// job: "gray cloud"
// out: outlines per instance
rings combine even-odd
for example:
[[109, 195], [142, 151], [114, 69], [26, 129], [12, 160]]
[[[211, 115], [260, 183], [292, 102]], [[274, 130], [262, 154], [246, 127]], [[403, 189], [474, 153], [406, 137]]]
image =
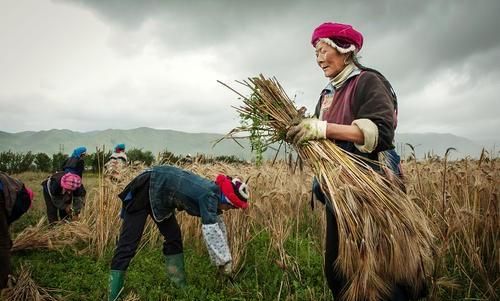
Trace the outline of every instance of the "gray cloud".
[[[216, 78], [228, 83], [261, 73], [277, 77], [290, 94], [298, 94], [298, 103], [312, 110], [319, 92], [326, 82], [315, 63], [314, 52], [309, 42], [312, 30], [323, 21], [334, 21], [352, 24], [364, 34], [365, 43], [360, 54], [365, 65], [377, 68], [390, 80], [399, 95], [401, 112], [400, 130], [451, 131], [455, 134], [482, 138], [495, 137], [494, 127], [500, 127], [498, 119], [492, 112], [499, 112], [494, 89], [500, 81], [500, 40], [496, 32], [500, 27], [500, 19], [496, 15], [500, 9], [500, 1], [432, 0], [414, 1], [380, 0], [366, 1], [213, 1], [55, 0], [55, 4], [90, 13], [108, 27], [106, 42], [116, 56], [134, 62], [146, 54], [157, 61], [144, 60], [145, 64], [164, 64], [160, 66], [135, 65], [123, 67], [130, 72], [101, 86], [84, 86], [78, 88], [94, 92], [78, 94], [74, 91], [55, 96], [20, 91], [16, 96], [26, 99], [46, 98], [48, 102], [55, 98], [69, 97], [74, 99], [95, 98], [91, 103], [107, 102], [120, 107], [120, 113], [105, 109], [96, 110], [85, 108], [74, 124], [82, 129], [108, 128], [112, 124], [121, 127], [149, 126], [194, 131], [226, 131], [237, 124], [237, 117], [230, 106], [236, 102], [236, 96], [215, 82]], [[167, 76], [169, 69], [171, 78], [164, 81], [164, 85], [154, 76]], [[40, 82], [48, 87], [53, 85], [51, 78], [42, 78]], [[183, 59], [189, 69], [178, 75]], [[0, 92], [5, 102], [11, 102], [4, 93]], [[147, 78], [133, 75], [146, 72]], [[149, 67], [157, 69], [150, 74]], [[57, 41], [57, 37], [51, 37], [50, 41]]]
[[239, 56], [240, 62], [237, 66], [242, 72], [256, 70], [290, 74], [290, 69], [302, 70], [309, 60], [313, 60], [312, 51], [307, 55], [308, 41], [313, 28], [323, 21], [336, 21], [352, 23], [365, 34], [365, 48], [361, 53], [366, 64], [376, 66], [394, 78], [413, 81], [417, 78], [422, 82], [422, 74], [427, 74], [424, 79], [444, 68], [460, 68], [470, 57], [486, 54], [492, 50], [499, 51], [500, 41], [496, 32], [500, 26], [500, 18], [495, 17], [500, 8], [500, 2], [492, 0], [478, 1], [453, 0], [423, 1], [410, 1], [384, 0], [348, 2], [320, 1], [219, 1], [212, 2], [200, 1], [107, 1], [63, 0], [77, 3], [91, 9], [102, 18], [132, 32], [148, 22], [154, 23], [152, 34], [163, 43], [164, 47], [181, 51], [195, 51], [199, 48], [212, 47], [231, 59]]

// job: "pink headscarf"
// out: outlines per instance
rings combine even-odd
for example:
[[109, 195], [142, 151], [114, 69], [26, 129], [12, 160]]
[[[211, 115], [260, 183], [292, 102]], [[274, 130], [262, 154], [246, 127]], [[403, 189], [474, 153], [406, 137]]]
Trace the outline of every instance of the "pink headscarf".
[[24, 188], [28, 195], [30, 200], [30, 204], [29, 208], [33, 207], [32, 206], [32, 205], [34, 198], [34, 193], [31, 189], [26, 186]]
[[322, 38], [331, 38], [335, 43], [335, 40], [342, 43], [346, 43], [354, 45], [357, 51], [361, 50], [363, 43], [363, 37], [361, 33], [354, 29], [351, 25], [339, 23], [334, 23], [329, 22], [319, 25], [313, 32], [311, 42], [314, 48], [318, 40]]
[[77, 175], [72, 173], [65, 173], [67, 174], [63, 175], [60, 181], [61, 187], [67, 190], [72, 191], [76, 190], [77, 188], [81, 187], [81, 180], [80, 176]]

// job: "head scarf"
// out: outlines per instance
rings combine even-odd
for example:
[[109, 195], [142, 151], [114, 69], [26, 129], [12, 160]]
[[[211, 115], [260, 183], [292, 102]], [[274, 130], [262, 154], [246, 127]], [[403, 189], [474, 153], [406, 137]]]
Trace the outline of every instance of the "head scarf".
[[115, 152], [118, 152], [116, 153], [123, 151], [125, 151], [125, 144], [121, 143], [122, 144], [117, 144], [115, 147]]
[[226, 201], [233, 206], [238, 208], [245, 209], [248, 207], [248, 200], [249, 196], [248, 187], [244, 182], [237, 178], [232, 178], [223, 174], [219, 174], [216, 179], [215, 183], [220, 187], [221, 191], [225, 197]]
[[67, 190], [72, 191], [76, 190], [77, 188], [81, 187], [81, 180], [80, 176], [77, 175], [72, 173], [67, 173], [61, 177], [60, 183], [61, 187]]
[[26, 186], [24, 187], [29, 197], [30, 203], [29, 209], [30, 207], [31, 209], [32, 205], [34, 198], [34, 193], [31, 189]]
[[314, 30], [312, 35], [311, 42], [314, 48], [320, 39], [325, 38], [332, 40], [336, 46], [344, 49], [348, 49], [352, 44], [357, 52], [362, 49], [363, 41], [363, 37], [361, 33], [354, 29], [351, 25], [339, 23], [334, 23], [328, 22], [320, 25]]
[[75, 148], [71, 156], [75, 158], [79, 158], [83, 155], [81, 154], [85, 154], [87, 151], [86, 147], [81, 146], [76, 148]]

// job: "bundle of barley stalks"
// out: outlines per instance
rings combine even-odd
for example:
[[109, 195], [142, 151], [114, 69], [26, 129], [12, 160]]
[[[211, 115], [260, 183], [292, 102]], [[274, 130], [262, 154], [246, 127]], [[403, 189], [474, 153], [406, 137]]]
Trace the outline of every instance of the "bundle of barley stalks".
[[[369, 168], [365, 162], [339, 148], [330, 139], [312, 141], [301, 145], [293, 145], [300, 158], [311, 166], [334, 210], [339, 232], [339, 256], [336, 262], [336, 267], [325, 267], [338, 269], [350, 280], [344, 294], [345, 300], [379, 300], [388, 295], [392, 283], [407, 284], [416, 294], [425, 284], [427, 275], [432, 272], [432, 247], [433, 235], [426, 216], [422, 210], [400, 190], [395, 188], [383, 177]], [[232, 137], [242, 132], [258, 131], [268, 144], [283, 141], [290, 126], [297, 123], [304, 115], [295, 106], [276, 79], [268, 79], [261, 75], [239, 83], [252, 90], [252, 96], [247, 97], [223, 83], [221, 83], [242, 97], [244, 105], [236, 108], [242, 118], [255, 121], [252, 126], [242, 126], [231, 131], [227, 136]]]
[[61, 248], [65, 246], [73, 246], [79, 242], [88, 242], [91, 236], [91, 232], [88, 226], [84, 223], [78, 221], [68, 222], [64, 221], [53, 225], [47, 225], [45, 221], [45, 217], [42, 217], [36, 225], [26, 228], [16, 237], [11, 250], [14, 251], [34, 249], [47, 249], [52, 250]]
[[60, 299], [51, 296], [50, 293], [57, 292], [59, 290], [49, 289], [43, 288], [39, 286], [32, 280], [30, 268], [24, 265], [21, 265], [19, 275], [17, 279], [16, 283], [13, 287], [2, 290], [2, 300], [9, 301], [23, 301], [27, 300], [36, 301], [56, 301]]

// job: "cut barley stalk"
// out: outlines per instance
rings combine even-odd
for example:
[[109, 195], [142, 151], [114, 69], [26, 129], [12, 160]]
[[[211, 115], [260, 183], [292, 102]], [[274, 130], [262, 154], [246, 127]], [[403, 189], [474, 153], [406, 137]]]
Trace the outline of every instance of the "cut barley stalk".
[[[424, 285], [432, 263], [432, 247], [433, 237], [426, 214], [399, 189], [394, 189], [388, 181], [368, 167], [366, 163], [359, 158], [342, 150], [330, 140], [318, 140], [299, 145], [293, 145], [300, 158], [311, 166], [334, 210], [339, 230], [339, 256], [336, 262], [337, 267], [351, 280], [345, 292], [345, 299], [350, 300], [379, 300], [388, 294], [390, 283], [407, 283], [417, 291]], [[268, 143], [278, 142], [284, 140], [288, 128], [302, 118], [303, 112], [297, 109], [276, 79], [268, 79], [261, 75], [240, 83], [251, 90], [253, 97], [247, 97], [225, 84], [221, 83], [242, 97], [244, 105], [236, 108], [240, 116], [260, 119], [259, 126]], [[241, 126], [231, 132], [235, 133], [250, 131], [250, 127]]]
[[25, 265], [21, 265], [18, 277], [16, 282], [14, 286], [6, 289], [2, 290], [2, 300], [7, 301], [22, 301], [26, 300], [37, 301], [57, 301], [62, 299], [51, 296], [51, 293], [61, 292], [60, 290], [50, 289], [44, 288], [39, 286], [32, 280], [31, 275], [31, 271], [29, 267]]
[[22, 250], [37, 249], [46, 249], [53, 250], [62, 248], [66, 246], [73, 246], [79, 242], [87, 243], [91, 236], [91, 232], [89, 228], [86, 224], [79, 221], [67, 222], [63, 222], [53, 225], [47, 225], [45, 222], [45, 218], [43, 216], [35, 226], [31, 226], [22, 231], [16, 238], [11, 249], [13, 252]]

